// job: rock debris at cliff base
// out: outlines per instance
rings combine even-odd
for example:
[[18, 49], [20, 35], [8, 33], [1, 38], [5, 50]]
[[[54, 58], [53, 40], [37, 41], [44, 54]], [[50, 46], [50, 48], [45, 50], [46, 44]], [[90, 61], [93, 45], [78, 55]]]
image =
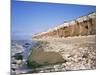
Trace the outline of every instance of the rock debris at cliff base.
[[90, 35], [86, 36], [77, 36], [65, 38], [57, 38], [47, 39], [49, 38], [45, 39], [37, 39], [40, 41], [46, 41], [49, 43], [47, 44], [42, 47], [45, 52], [56, 52], [60, 54], [63, 58], [65, 61], [66, 62], [62, 63], [51, 65], [41, 66], [43, 67], [34, 69], [34, 73], [37, 72], [55, 72], [60, 71], [58, 72], [64, 71], [79, 70], [91, 70], [96, 69], [96, 40], [95, 42], [96, 36], [94, 35]]

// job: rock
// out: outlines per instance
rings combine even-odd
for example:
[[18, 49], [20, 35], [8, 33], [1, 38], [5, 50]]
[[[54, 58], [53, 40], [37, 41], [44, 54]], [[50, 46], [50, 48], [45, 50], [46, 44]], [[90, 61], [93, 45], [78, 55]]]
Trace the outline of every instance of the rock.
[[16, 62], [19, 66], [22, 62], [22, 60], [16, 60]]

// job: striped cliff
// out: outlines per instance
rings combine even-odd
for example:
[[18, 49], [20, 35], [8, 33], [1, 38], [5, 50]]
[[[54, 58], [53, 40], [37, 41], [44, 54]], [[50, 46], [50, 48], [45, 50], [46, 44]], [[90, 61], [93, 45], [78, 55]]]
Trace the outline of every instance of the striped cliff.
[[72, 36], [78, 36], [82, 35], [80, 36], [89, 35], [95, 35], [96, 33], [96, 14], [94, 11], [93, 13], [83, 16], [80, 17], [76, 19], [66, 22], [62, 23], [64, 24], [58, 25], [58, 26], [47, 30], [46, 32], [42, 32], [38, 34], [32, 36], [33, 40], [35, 37], [36, 39], [45, 38], [50, 38], [48, 37], [55, 38], [64, 38]]

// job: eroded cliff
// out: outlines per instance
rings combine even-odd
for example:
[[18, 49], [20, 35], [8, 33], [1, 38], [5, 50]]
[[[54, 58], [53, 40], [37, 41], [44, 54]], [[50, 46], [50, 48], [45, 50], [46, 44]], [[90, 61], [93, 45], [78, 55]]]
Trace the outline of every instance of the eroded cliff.
[[89, 14], [85, 16], [82, 16], [76, 19], [71, 21], [65, 22], [63, 24], [59, 25], [58, 26], [48, 30], [49, 31], [43, 32], [35, 35], [34, 34], [32, 38], [34, 39], [35, 37], [36, 39], [43, 38], [50, 38], [50, 37], [54, 38], [52, 37], [56, 38], [60, 38], [65, 37], [63, 38], [71, 36], [77, 36], [82, 35], [80, 36], [87, 35], [92, 35], [96, 34], [96, 13], [95, 12], [90, 14]]

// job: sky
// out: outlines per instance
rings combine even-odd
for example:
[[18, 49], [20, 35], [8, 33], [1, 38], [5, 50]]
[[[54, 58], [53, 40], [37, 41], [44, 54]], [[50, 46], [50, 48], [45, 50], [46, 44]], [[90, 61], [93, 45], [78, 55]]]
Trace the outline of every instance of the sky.
[[63, 21], [67, 21], [72, 20], [81, 16], [86, 15], [92, 12], [96, 12], [96, 7], [94, 6], [86, 5], [64, 4], [52, 3], [36, 2], [29, 2], [19, 1], [13, 0], [11, 4], [11, 36], [12, 40], [24, 40], [31, 39], [32, 37], [32, 35], [45, 31], [47, 31], [49, 29], [59, 25], [63, 23], [65, 22]]

